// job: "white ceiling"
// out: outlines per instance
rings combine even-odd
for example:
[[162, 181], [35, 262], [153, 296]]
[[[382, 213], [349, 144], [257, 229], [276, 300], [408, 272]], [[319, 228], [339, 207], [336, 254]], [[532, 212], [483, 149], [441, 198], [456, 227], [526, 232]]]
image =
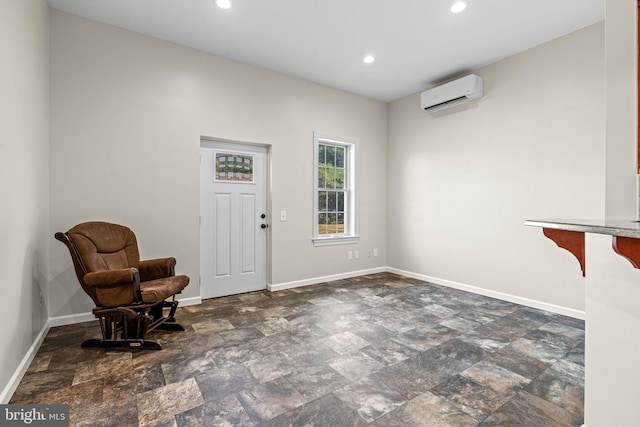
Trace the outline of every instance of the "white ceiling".
[[[449, 9], [454, 0], [233, 0], [229, 10], [218, 9], [213, 0], [47, 0], [51, 8], [99, 21], [239, 61], [384, 101], [390, 101], [427, 88], [434, 84], [541, 44], [604, 19], [604, 0], [470, 0], [468, 8], [462, 13], [452, 14]], [[365, 64], [362, 60], [367, 53], [377, 57], [373, 64]]]

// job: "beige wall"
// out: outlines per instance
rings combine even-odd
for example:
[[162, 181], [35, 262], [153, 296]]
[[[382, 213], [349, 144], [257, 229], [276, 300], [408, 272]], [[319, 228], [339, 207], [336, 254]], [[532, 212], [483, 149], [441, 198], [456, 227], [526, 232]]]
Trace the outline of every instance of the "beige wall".
[[[192, 283], [181, 296], [186, 298], [199, 296], [199, 143], [202, 136], [272, 145], [272, 259], [271, 284], [275, 285], [386, 265], [386, 104], [292, 78], [60, 12], [51, 11], [51, 86], [52, 108], [51, 153], [51, 230], [65, 230], [85, 220], [103, 220], [128, 224], [137, 234], [143, 258], [171, 255], [178, 259], [177, 271], [191, 275]], [[313, 130], [359, 139], [359, 191], [361, 243], [356, 246], [312, 247]], [[92, 305], [76, 283], [66, 249], [59, 244], [52, 246], [51, 317], [89, 312]], [[359, 249], [362, 255], [358, 261], [348, 261], [346, 251]], [[366, 257], [368, 248], [379, 248], [380, 257]], [[279, 211], [287, 210], [287, 222], [279, 222]]]
[[48, 177], [49, 133], [49, 78], [48, 9], [45, 0], [16, 1], [0, 0], [0, 50], [3, 64], [0, 68], [0, 172], [0, 256], [2, 268], [1, 290], [3, 303], [2, 326], [0, 330], [0, 388], [0, 402], [5, 402], [13, 392], [5, 387], [46, 322], [45, 297], [40, 294], [46, 292], [49, 203]]
[[606, 46], [606, 97], [605, 101], [606, 125], [606, 217], [610, 219], [623, 219], [636, 218], [636, 199], [637, 144], [633, 143], [637, 137], [637, 47], [638, 36], [636, 31], [637, 13], [637, 4], [629, 1], [606, 1], [606, 28], [605, 32]]
[[388, 257], [390, 266], [450, 284], [475, 287], [484, 292], [510, 295], [519, 301], [557, 305], [568, 313], [578, 314], [584, 310], [584, 283], [577, 261], [567, 252], [561, 251], [537, 229], [523, 226], [524, 219], [547, 218], [601, 218], [604, 214], [604, 56], [604, 25], [600, 23], [481, 69], [476, 73], [484, 77], [486, 96], [478, 101], [429, 115], [419, 109], [419, 93], [391, 103], [389, 107], [389, 198]]
[[[633, 268], [629, 262], [612, 251], [610, 236], [587, 235], [587, 270], [586, 290], [585, 409], [585, 419], [587, 427], [630, 426], [639, 425], [637, 405], [640, 400], [640, 371], [636, 368], [640, 355], [640, 345], [634, 335], [640, 328], [640, 311], [638, 307], [640, 296], [640, 270]], [[636, 214], [634, 203], [634, 180], [636, 176], [637, 130], [638, 125], [637, 104], [637, 2], [624, 2], [617, 0], [606, 0], [606, 102], [606, 218], [634, 218]]]

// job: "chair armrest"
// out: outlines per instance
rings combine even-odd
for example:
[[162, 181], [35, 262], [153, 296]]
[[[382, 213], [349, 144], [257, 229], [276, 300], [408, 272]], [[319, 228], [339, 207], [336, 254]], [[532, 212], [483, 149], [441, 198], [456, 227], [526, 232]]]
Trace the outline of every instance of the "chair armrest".
[[127, 269], [107, 270], [99, 271], [87, 273], [84, 277], [84, 281], [88, 285], [96, 287], [109, 287], [126, 284], [132, 284], [140, 281], [139, 276], [139, 271], [135, 268], [125, 268]]
[[97, 304], [103, 307], [113, 307], [130, 304], [142, 301], [142, 297], [140, 285], [140, 276], [139, 271], [135, 268], [125, 268], [127, 269], [107, 270], [88, 273], [84, 277], [85, 283], [89, 286], [93, 286], [98, 300]]
[[142, 282], [173, 276], [175, 275], [175, 268], [176, 260], [172, 256], [167, 258], [163, 258], [140, 261], [139, 265], [140, 277]]

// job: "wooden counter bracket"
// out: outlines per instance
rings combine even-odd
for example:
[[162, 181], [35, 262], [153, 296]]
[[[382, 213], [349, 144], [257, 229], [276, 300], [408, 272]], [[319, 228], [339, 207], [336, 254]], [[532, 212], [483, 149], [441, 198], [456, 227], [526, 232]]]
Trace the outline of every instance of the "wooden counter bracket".
[[[571, 231], [548, 228], [543, 228], [543, 232], [545, 236], [555, 242], [559, 247], [567, 250], [575, 256], [580, 264], [583, 277], [585, 276], [585, 236], [584, 232]], [[636, 253], [640, 256], [640, 250]], [[640, 257], [635, 259], [640, 260]]]
[[622, 256], [628, 260], [636, 269], [640, 268], [640, 239], [618, 236], [613, 236], [612, 241], [613, 250], [618, 254]]

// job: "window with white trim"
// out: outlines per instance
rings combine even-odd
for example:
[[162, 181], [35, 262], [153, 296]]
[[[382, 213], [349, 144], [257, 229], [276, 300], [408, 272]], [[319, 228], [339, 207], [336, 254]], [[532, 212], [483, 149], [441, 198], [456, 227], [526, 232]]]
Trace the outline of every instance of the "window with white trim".
[[314, 132], [314, 228], [313, 241], [315, 246], [357, 243], [359, 239], [357, 230], [356, 169], [358, 139], [337, 136]]

